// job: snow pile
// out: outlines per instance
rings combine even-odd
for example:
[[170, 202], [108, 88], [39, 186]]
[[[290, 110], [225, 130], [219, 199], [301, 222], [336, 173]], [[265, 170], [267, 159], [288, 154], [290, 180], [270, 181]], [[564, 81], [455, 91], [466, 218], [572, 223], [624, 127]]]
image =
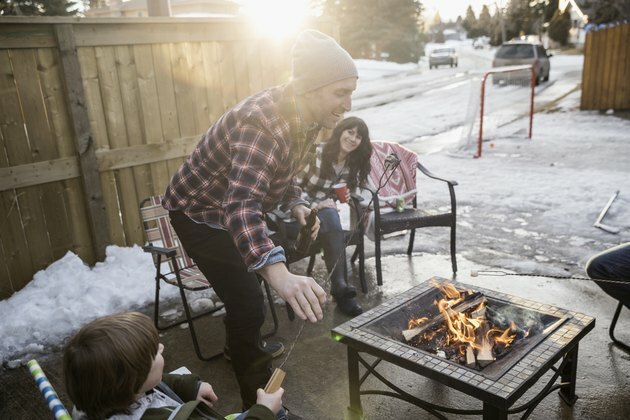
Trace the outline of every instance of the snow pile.
[[[81, 326], [91, 320], [101, 316], [144, 306], [153, 301], [155, 289], [154, 275], [155, 269], [150, 255], [143, 252], [140, 247], [126, 248], [110, 245], [106, 250], [106, 259], [92, 268], [88, 266], [74, 253], [70, 252], [47, 268], [35, 274], [34, 279], [23, 289], [8, 299], [0, 302], [0, 338], [0, 360], [5, 361], [25, 354], [44, 353], [48, 347], [57, 346]], [[160, 289], [164, 297], [168, 299], [177, 295], [177, 290], [174, 286]]]

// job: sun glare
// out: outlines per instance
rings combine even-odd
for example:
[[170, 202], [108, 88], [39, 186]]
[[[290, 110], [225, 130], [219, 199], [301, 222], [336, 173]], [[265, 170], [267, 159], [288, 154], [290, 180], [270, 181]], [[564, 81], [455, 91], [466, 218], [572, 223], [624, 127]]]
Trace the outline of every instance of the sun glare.
[[260, 33], [276, 38], [281, 38], [293, 32], [299, 28], [308, 15], [309, 11], [309, 0], [244, 0], [242, 4], [243, 13], [253, 20], [256, 28]]

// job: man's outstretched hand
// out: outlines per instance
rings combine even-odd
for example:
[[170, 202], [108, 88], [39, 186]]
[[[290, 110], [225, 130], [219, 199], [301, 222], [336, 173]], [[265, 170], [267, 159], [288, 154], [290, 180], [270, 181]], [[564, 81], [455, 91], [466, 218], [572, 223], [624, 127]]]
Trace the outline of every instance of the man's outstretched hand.
[[300, 319], [315, 322], [323, 318], [323, 313], [322, 306], [326, 300], [326, 292], [310, 277], [292, 274], [288, 270], [282, 262], [263, 266], [259, 272], [273, 289], [279, 294], [281, 298], [290, 305], [295, 313]]

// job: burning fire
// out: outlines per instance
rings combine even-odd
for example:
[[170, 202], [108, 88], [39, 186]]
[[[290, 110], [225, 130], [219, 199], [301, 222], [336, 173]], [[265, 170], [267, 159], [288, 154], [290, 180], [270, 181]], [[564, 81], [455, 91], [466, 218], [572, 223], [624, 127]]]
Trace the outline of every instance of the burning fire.
[[512, 321], [507, 328], [498, 328], [489, 313], [497, 314], [486, 306], [486, 300], [482, 295], [469, 291], [460, 291], [451, 283], [434, 283], [435, 287], [442, 292], [443, 296], [434, 302], [444, 322], [431, 322], [425, 317], [408, 320], [408, 330], [403, 331], [403, 336], [407, 342], [419, 344], [433, 343], [430, 347], [438, 354], [455, 359], [471, 368], [477, 365], [483, 367], [495, 360], [497, 353], [501, 353], [513, 343], [519, 331], [524, 338], [529, 333], [518, 328]]

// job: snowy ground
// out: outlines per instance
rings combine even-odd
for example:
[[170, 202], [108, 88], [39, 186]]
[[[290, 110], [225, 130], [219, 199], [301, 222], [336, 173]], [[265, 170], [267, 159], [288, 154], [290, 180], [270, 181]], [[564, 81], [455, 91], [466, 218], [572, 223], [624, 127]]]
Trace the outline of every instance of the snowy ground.
[[[469, 73], [455, 69], [420, 77], [428, 71], [425, 63], [406, 65], [359, 60], [361, 83], [355, 104], [372, 96], [369, 90], [383, 93], [377, 82], [398, 80], [403, 86], [415, 77], [433, 86], [428, 93], [408, 98], [394, 97], [390, 103], [382, 106], [367, 106], [354, 112], [368, 122], [373, 138], [404, 141], [407, 146], [423, 154], [422, 162], [435, 173], [458, 181], [458, 252], [464, 259], [488, 266], [527, 272], [554, 274], [579, 273], [586, 258], [594, 252], [621, 242], [630, 241], [630, 156], [630, 120], [607, 114], [578, 111], [579, 91], [550, 106], [547, 112], [536, 114], [533, 140], [524, 139], [520, 129], [507, 127], [501, 137], [485, 143], [482, 159], [471, 159], [472, 152], [453, 152], [460, 138], [459, 129], [469, 102], [470, 90], [451, 87], [448, 95], [436, 94], [459, 79], [465, 84]], [[70, 334], [87, 321], [105, 314], [146, 306], [152, 301], [154, 292], [153, 269], [151, 258], [138, 247], [123, 248], [112, 246], [107, 249], [107, 259], [90, 269], [72, 252], [37, 274], [28, 286], [0, 304], [0, 360], [17, 364], [28, 356], [46, 353], [58, 347]], [[615, 190], [621, 191], [604, 221], [622, 230], [616, 236], [591, 227], [598, 214]], [[579, 73], [580, 56], [552, 58], [552, 75]], [[423, 232], [415, 241], [426, 252], [445, 253], [446, 241], [434, 239], [431, 232]], [[446, 205], [445, 193], [438, 184], [421, 184], [420, 189], [427, 206], [435, 206], [435, 197], [445, 197], [438, 205]], [[552, 91], [563, 83], [558, 81], [539, 88], [538, 97], [563, 95]], [[163, 288], [163, 300], [173, 301], [176, 288]], [[471, 54], [491, 56], [491, 52], [466, 50]], [[197, 303], [201, 306], [212, 304], [208, 296]], [[443, 106], [445, 96], [451, 105]], [[427, 144], [439, 144], [431, 149]]]

